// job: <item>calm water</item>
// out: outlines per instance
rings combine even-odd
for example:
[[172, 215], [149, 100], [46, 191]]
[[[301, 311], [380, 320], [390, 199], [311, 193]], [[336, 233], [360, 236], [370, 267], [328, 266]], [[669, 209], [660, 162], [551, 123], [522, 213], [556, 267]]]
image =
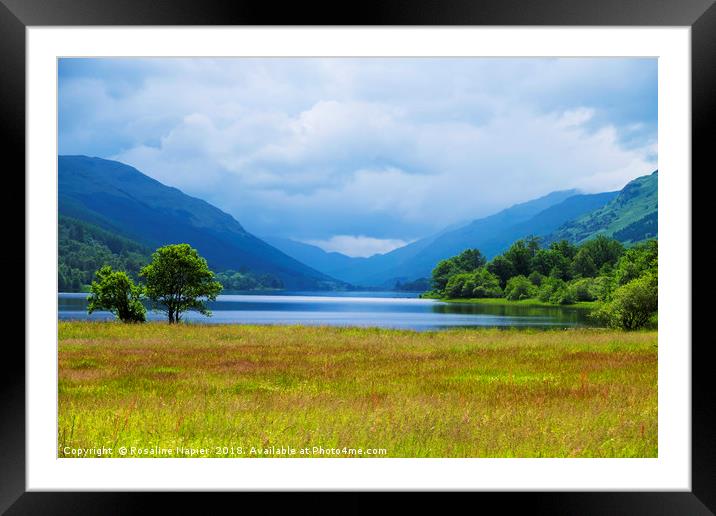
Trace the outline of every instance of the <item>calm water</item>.
[[[378, 292], [281, 292], [226, 295], [218, 296], [217, 301], [208, 303], [214, 315], [207, 317], [195, 312], [186, 312], [182, 319], [188, 322], [215, 323], [292, 324], [376, 327], [430, 330], [457, 327], [569, 327], [590, 325], [584, 309], [569, 307], [536, 307], [446, 303], [434, 300], [420, 299], [413, 293]], [[102, 320], [114, 319], [111, 313], [98, 311], [89, 316], [86, 311], [86, 294], [60, 293], [58, 299], [59, 319]], [[148, 318], [152, 320], [165, 320], [163, 313], [148, 311]]]

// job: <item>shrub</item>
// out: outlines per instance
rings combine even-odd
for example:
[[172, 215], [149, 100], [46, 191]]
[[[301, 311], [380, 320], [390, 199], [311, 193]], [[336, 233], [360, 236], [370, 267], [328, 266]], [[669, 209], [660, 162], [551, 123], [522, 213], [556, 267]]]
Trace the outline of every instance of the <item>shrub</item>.
[[563, 286], [557, 290], [550, 296], [549, 301], [550, 303], [564, 305], [573, 304], [577, 301], [574, 292], [568, 286]]
[[608, 276], [599, 276], [594, 278], [591, 287], [591, 291], [596, 300], [605, 301], [609, 298], [613, 289], [614, 282], [612, 277]]
[[614, 271], [614, 278], [617, 285], [623, 285], [649, 272], [657, 275], [658, 265], [658, 245], [656, 240], [651, 240], [644, 243], [636, 245], [625, 252], [618, 261]]
[[540, 286], [545, 276], [544, 276], [537, 271], [533, 271], [528, 277], [529, 281], [534, 285], [538, 287]]
[[531, 298], [535, 290], [531, 282], [523, 275], [519, 275], [513, 277], [508, 280], [505, 290], [505, 296], [507, 299], [513, 301]]
[[611, 300], [603, 305], [594, 313], [594, 317], [612, 327], [633, 330], [646, 326], [656, 315], [658, 308], [658, 288], [656, 276], [649, 273], [617, 288], [612, 294]]
[[474, 279], [471, 277], [466, 279], [463, 285], [460, 297], [469, 298], [473, 296], [473, 293], [476, 286]]
[[485, 268], [479, 268], [473, 275], [474, 288], [473, 286], [472, 296], [477, 298], [500, 297], [503, 295], [502, 289], [500, 287], [500, 281], [498, 277], [490, 272]]
[[555, 294], [559, 291], [565, 288], [565, 282], [560, 279], [552, 277], [545, 277], [542, 282], [540, 287], [537, 291], [537, 296], [540, 301], [545, 302], [550, 302]]
[[454, 275], [449, 278], [446, 285], [444, 289], [444, 295], [450, 298], [456, 298], [463, 297], [463, 289], [467, 280], [471, 279], [472, 275], [469, 273], [460, 273]]
[[568, 289], [572, 298], [576, 301], [595, 301], [597, 298], [597, 278], [585, 278], [583, 279], [576, 280], [569, 284]]

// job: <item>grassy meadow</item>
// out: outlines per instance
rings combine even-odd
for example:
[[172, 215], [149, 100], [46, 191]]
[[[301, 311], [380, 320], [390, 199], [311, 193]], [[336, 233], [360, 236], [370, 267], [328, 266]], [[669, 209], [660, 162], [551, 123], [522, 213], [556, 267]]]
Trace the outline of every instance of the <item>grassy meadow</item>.
[[457, 457], [657, 457], [657, 332], [627, 332], [598, 329], [544, 330], [480, 329], [419, 332], [400, 330], [291, 326], [127, 324], [108, 322], [59, 322], [59, 327], [59, 404], [58, 457], [92, 456], [92, 450], [104, 447], [103, 456], [169, 456], [161, 450], [172, 450], [172, 456], [231, 457], [306, 456]]

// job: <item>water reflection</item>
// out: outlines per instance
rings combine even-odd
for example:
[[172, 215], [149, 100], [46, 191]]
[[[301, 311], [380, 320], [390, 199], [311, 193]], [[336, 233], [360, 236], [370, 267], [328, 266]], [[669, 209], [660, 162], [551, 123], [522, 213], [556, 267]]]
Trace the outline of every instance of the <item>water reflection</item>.
[[[183, 318], [186, 322], [264, 324], [292, 324], [378, 327], [426, 330], [456, 327], [566, 327], [591, 325], [585, 309], [571, 307], [552, 307], [494, 304], [448, 303], [432, 300], [418, 299], [415, 294], [401, 293], [403, 297], [397, 297], [394, 292], [337, 293], [279, 292], [281, 293], [239, 294], [222, 295], [208, 305], [214, 314], [209, 318], [196, 312], [187, 312]], [[86, 311], [87, 303], [86, 294], [68, 294], [62, 293], [58, 295], [59, 319], [110, 320], [114, 318], [109, 312], [96, 312], [90, 315]], [[147, 316], [151, 320], [164, 320], [164, 314], [150, 311]]]

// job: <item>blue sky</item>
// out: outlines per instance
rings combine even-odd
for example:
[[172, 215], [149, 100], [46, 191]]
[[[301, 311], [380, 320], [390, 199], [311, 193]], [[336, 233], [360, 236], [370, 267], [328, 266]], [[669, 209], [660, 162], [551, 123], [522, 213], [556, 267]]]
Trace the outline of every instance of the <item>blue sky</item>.
[[620, 189], [629, 180], [657, 169], [657, 59], [374, 58], [88, 59], [61, 59], [59, 65], [59, 153], [97, 156], [124, 162], [164, 183], [204, 199], [232, 214], [252, 233], [297, 239], [356, 256], [384, 252], [457, 223], [487, 215], [507, 206], [558, 190], [576, 188], [590, 192]]

